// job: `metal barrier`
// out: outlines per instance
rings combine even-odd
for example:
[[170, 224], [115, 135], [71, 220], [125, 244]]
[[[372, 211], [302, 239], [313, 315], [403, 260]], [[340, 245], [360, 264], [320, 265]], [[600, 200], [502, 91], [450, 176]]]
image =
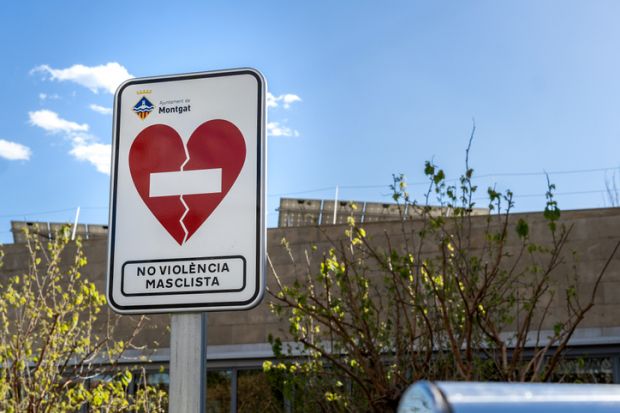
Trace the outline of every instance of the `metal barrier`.
[[443, 382], [433, 382], [421, 381], [409, 387], [403, 395], [399, 404], [398, 413], [519, 413], [525, 412], [530, 413], [575, 413], [579, 412], [594, 413], [620, 413], [620, 385], [596, 384], [556, 384], [538, 383], [534, 384], [512, 383]]

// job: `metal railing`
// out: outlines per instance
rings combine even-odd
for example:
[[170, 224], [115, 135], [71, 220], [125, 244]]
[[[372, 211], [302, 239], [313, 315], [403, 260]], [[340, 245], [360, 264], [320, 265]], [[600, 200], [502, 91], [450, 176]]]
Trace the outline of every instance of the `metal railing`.
[[603, 413], [620, 412], [620, 385], [602, 384], [556, 384], [538, 383], [534, 384], [514, 383], [444, 382], [435, 382], [421, 381], [408, 388], [401, 399], [398, 409], [398, 413], [520, 413], [554, 413], [558, 412], [567, 413]]

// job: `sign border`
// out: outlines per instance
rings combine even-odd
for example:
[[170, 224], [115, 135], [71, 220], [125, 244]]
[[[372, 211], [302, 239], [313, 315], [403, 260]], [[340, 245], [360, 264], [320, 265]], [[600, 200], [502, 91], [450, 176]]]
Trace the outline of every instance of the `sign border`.
[[[114, 109], [111, 169], [107, 273], [106, 282], [106, 296], [109, 306], [116, 312], [122, 314], [160, 313], [182, 312], [248, 310], [258, 305], [261, 301], [265, 291], [265, 273], [266, 235], [264, 211], [266, 187], [265, 172], [267, 147], [265, 135], [266, 117], [266, 80], [258, 70], [251, 68], [232, 69], [160, 76], [136, 78], [124, 82], [117, 88], [114, 101]], [[255, 78], [257, 82], [257, 149], [256, 225], [256, 288], [253, 294], [248, 300], [210, 303], [198, 302], [170, 304], [135, 305], [120, 305], [115, 302], [112, 294], [114, 279], [114, 252], [116, 207], [117, 203], [116, 190], [118, 178], [118, 170], [119, 152], [121, 95], [125, 88], [131, 85], [149, 84], [162, 82], [231, 76], [249, 75]]]

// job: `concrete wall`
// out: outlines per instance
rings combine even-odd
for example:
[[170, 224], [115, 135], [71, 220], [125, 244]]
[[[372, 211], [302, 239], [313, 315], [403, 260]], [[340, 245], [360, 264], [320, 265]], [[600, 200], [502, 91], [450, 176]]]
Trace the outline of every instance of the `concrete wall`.
[[[566, 252], [568, 260], [571, 250], [575, 251], [578, 258], [576, 266], [582, 277], [577, 291], [585, 297], [589, 295], [595, 279], [620, 237], [620, 208], [567, 211], [562, 212], [562, 223], [573, 228]], [[271, 314], [268, 307], [269, 295], [257, 308], [248, 311], [209, 313], [208, 343], [212, 346], [238, 346], [245, 349], [247, 344], [266, 343], [269, 334], [286, 336], [287, 326]], [[596, 296], [596, 304], [575, 336], [574, 344], [620, 344], [620, 255], [612, 260], [603, 283]], [[288, 282], [294, 280], [294, 272], [288, 254], [280, 244], [283, 237], [287, 239], [297, 261], [304, 261], [304, 250], [315, 244], [320, 252], [330, 247], [329, 241], [343, 236], [346, 225], [317, 227], [313, 226], [269, 229], [268, 234], [268, 252], [272, 262], [280, 275]], [[96, 283], [101, 292], [105, 291], [106, 241], [96, 239], [83, 241], [89, 264], [82, 273]], [[165, 348], [169, 346], [169, 315], [148, 315], [147, 326], [141, 337], [142, 343], [156, 343], [156, 347]], [[28, 262], [26, 248], [18, 243], [1, 247], [5, 251], [4, 266], [0, 271], [2, 277], [24, 271]], [[387, 231], [396, 244], [402, 241], [402, 225], [398, 222], [377, 222], [364, 224], [369, 237], [383, 240]], [[514, 214], [512, 223], [521, 218], [529, 220], [531, 237], [536, 241], [544, 241], [548, 236], [542, 214]], [[122, 317], [120, 334], [127, 334], [137, 317]], [[557, 275], [560, 280], [572, 271], [571, 265], [565, 264], [558, 269]], [[486, 217], [474, 217], [473, 224], [479, 231], [485, 224]], [[268, 269], [268, 287], [276, 288], [271, 269]], [[421, 223], [413, 221], [405, 223], [405, 230], [410, 231]], [[561, 314], [563, 308], [558, 304], [550, 310], [555, 314]], [[516, 236], [511, 238], [511, 248], [516, 248], [517, 241]], [[267, 351], [268, 347], [263, 345], [262, 350]], [[554, 316], [547, 323], [552, 324]]]

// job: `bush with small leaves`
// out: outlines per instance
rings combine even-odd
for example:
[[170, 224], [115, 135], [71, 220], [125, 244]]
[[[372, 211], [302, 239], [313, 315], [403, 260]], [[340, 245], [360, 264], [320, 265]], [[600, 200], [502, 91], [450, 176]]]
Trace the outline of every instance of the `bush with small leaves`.
[[[71, 242], [70, 226], [65, 226], [46, 244], [35, 234], [27, 232], [28, 270], [22, 274], [4, 274], [0, 266], [0, 411], [13, 412], [76, 412], [86, 410], [94, 412], [164, 412], [166, 403], [166, 394], [147, 385], [143, 380], [138, 382], [136, 391], [131, 394], [127, 391], [134, 378], [129, 368], [116, 369], [117, 373], [110, 374], [110, 366], [114, 366], [125, 349], [129, 348], [132, 341], [113, 338], [113, 324], [107, 315], [106, 298], [81, 272], [87, 263], [80, 239]], [[96, 381], [99, 376], [106, 376], [108, 380]]]
[[[273, 339], [272, 343], [278, 362], [264, 365], [264, 370], [285, 389], [293, 403], [303, 394], [295, 409], [301, 411], [395, 412], [401, 394], [411, 383], [421, 379], [483, 381], [547, 381], [552, 377], [574, 331], [594, 304], [595, 295], [606, 269], [620, 244], [611, 253], [586, 300], [575, 291], [580, 274], [575, 273], [558, 283], [557, 269], [571, 254], [564, 252], [572, 228], [560, 222], [561, 213], [554, 196], [555, 185], [548, 183], [544, 216], [548, 235], [537, 242], [530, 238], [530, 225], [525, 218], [512, 219], [513, 193], [488, 188], [488, 215], [476, 216], [474, 197], [478, 189], [473, 183], [474, 170], [469, 166], [469, 146], [466, 153], [465, 171], [453, 185], [449, 183], [443, 170], [431, 162], [424, 164], [428, 185], [421, 204], [411, 199], [404, 176], [394, 176], [393, 197], [403, 211], [416, 211], [416, 220], [406, 221], [404, 213], [400, 232], [369, 236], [364, 228], [351, 217], [343, 238], [329, 241], [332, 247], [325, 251], [309, 246], [305, 253], [306, 263], [293, 265], [295, 282], [285, 284], [277, 268], [271, 265], [278, 287], [270, 291], [272, 312], [288, 322], [290, 343], [284, 352], [282, 339]], [[551, 329], [543, 330], [551, 318], [550, 306], [556, 300], [563, 300], [566, 310]], [[295, 253], [284, 239], [282, 244], [294, 262]]]

